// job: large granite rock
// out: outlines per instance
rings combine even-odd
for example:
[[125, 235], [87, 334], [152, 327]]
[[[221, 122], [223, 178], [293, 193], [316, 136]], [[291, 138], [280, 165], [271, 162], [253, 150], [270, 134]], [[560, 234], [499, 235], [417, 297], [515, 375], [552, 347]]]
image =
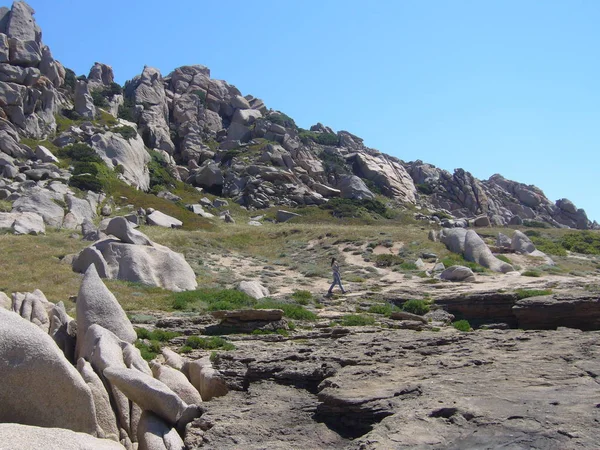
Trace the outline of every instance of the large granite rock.
[[357, 153], [355, 160], [358, 166], [358, 175], [371, 181], [378, 187], [384, 195], [395, 198], [403, 202], [410, 203], [415, 203], [415, 197], [416, 189], [411, 178], [402, 165], [389, 158], [384, 154], [370, 154], [362, 153]]
[[55, 197], [49, 191], [42, 189], [34, 189], [30, 192], [29, 192], [18, 199], [13, 203], [13, 212], [31, 212], [42, 216], [46, 225], [59, 228], [62, 225], [65, 214], [63, 208], [54, 201]]
[[117, 164], [123, 168], [122, 175], [126, 182], [144, 191], [148, 191], [150, 184], [149, 171], [147, 166], [151, 159], [149, 154], [146, 150], [141, 136], [137, 135], [133, 138], [127, 139], [116, 133], [110, 132], [95, 134], [91, 139], [91, 146], [102, 158], [109, 168], [114, 168]]
[[13, 423], [0, 423], [0, 439], [4, 448], [15, 450], [29, 450], [33, 449], [62, 450], [126, 450], [120, 443], [105, 439], [100, 439], [82, 432], [76, 432], [66, 429], [55, 427], [42, 427], [25, 425]]
[[[85, 336], [88, 328], [94, 324], [99, 325], [112, 332], [120, 339], [127, 342], [133, 342], [137, 339], [137, 335], [125, 313], [115, 297], [104, 284], [98, 274], [95, 265], [91, 264], [86, 271], [77, 297], [76, 306], [76, 314], [78, 331], [78, 335]], [[80, 338], [77, 341], [77, 356], [81, 355], [81, 349]]]
[[358, 176], [350, 175], [351, 176], [346, 176], [341, 179], [336, 187], [340, 190], [341, 197], [344, 198], [359, 200], [366, 199], [374, 199], [375, 195], [371, 192], [363, 181]]
[[66, 359], [51, 337], [36, 326], [12, 312], [0, 308], [0, 377], [2, 384], [0, 391], [0, 422], [13, 422], [35, 426], [63, 428], [95, 435], [97, 431], [97, 423], [92, 394], [78, 372]]
[[472, 230], [468, 230], [465, 235], [465, 246], [464, 255], [465, 259], [475, 262], [495, 272], [505, 273], [514, 271], [514, 269], [511, 265], [496, 258], [486, 244], [476, 232]]

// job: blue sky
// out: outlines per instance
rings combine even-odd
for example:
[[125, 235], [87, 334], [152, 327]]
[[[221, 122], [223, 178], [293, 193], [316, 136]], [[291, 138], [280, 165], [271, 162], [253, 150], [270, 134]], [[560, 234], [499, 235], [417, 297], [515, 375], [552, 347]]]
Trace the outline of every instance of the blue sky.
[[521, 0], [451, 1], [353, 0], [239, 1], [219, 2], [197, 1], [113, 1], [91, 2], [31, 0], [45, 40], [56, 58], [79, 74], [87, 74], [95, 60], [111, 65], [120, 84], [142, 71], [144, 65], [156, 67], [166, 74], [180, 65], [201, 64], [210, 67], [213, 78], [225, 79], [245, 93], [262, 98], [268, 106], [289, 114], [304, 129], [317, 122], [360, 135], [367, 145], [407, 161], [420, 159], [450, 171], [461, 166], [483, 180], [494, 174], [542, 188], [550, 200], [568, 197], [592, 219], [600, 220], [599, 184], [600, 156], [600, 2], [594, 0], [546, 1]]

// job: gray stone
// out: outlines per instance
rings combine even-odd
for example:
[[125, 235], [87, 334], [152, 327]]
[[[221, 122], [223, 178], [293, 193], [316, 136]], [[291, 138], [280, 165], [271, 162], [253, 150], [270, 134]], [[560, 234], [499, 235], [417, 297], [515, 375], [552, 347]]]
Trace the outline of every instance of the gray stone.
[[444, 270], [440, 275], [440, 279], [451, 281], [475, 282], [475, 276], [473, 272], [470, 268], [464, 266], [456, 265], [455, 266], [451, 266]]
[[93, 399], [90, 391], [77, 371], [66, 359], [51, 337], [33, 324], [21, 318], [14, 313], [0, 308], [0, 378], [2, 382], [0, 393], [0, 422], [14, 422], [36, 426], [64, 428], [91, 434], [96, 434], [97, 425]]
[[5, 293], [0, 291], [0, 308], [5, 308], [3, 309], [11, 310], [12, 308], [12, 301]]
[[167, 215], [159, 211], [153, 211], [152, 213], [148, 214], [146, 218], [148, 225], [159, 226], [169, 228], [180, 228], [183, 224], [183, 222], [173, 217]]
[[20, 213], [0, 213], [0, 228], [11, 228], [15, 234], [33, 234], [31, 235], [45, 234], [45, 227], [43, 219], [39, 214], [31, 212], [24, 212]]
[[204, 402], [205, 401], [209, 401], [215, 397], [220, 397], [226, 395], [229, 391], [229, 389], [218, 371], [214, 369], [209, 356], [207, 356], [197, 360], [191, 361], [187, 364], [187, 368], [189, 375], [190, 382], [199, 392]]
[[486, 244], [476, 232], [472, 230], [468, 230], [465, 235], [464, 254], [465, 259], [475, 262], [495, 272], [507, 273], [515, 270], [511, 265], [496, 258]]
[[454, 253], [463, 254], [465, 250], [464, 244], [467, 231], [461, 228], [445, 228], [440, 231], [439, 239], [450, 251]]
[[362, 179], [354, 175], [349, 175], [343, 177], [339, 182], [337, 188], [340, 190], [342, 198], [354, 199], [358, 200], [365, 199], [374, 199], [375, 195], [370, 191], [362, 180]]
[[6, 27], [6, 33], [8, 37], [24, 41], [41, 41], [41, 31], [33, 18], [34, 10], [25, 1], [15, 1], [12, 6]]
[[66, 195], [66, 201], [69, 212], [74, 215], [78, 227], [86, 220], [92, 221], [96, 218], [97, 214], [92, 208], [89, 202], [86, 200], [78, 198], [73, 195]]
[[105, 231], [106, 234], [114, 236], [125, 243], [137, 245], [152, 245], [152, 243], [146, 235], [139, 231], [133, 228], [133, 224], [124, 217], [114, 217], [109, 223]]
[[110, 383], [124, 393], [130, 400], [138, 405], [144, 410], [151, 411], [170, 425], [177, 425], [180, 420], [187, 423], [199, 415], [199, 409], [194, 405], [188, 405], [174, 392], [162, 382], [150, 376], [135, 370], [112, 367], [107, 367], [103, 372], [104, 376], [108, 379]]
[[37, 158], [43, 162], [58, 163], [58, 158], [52, 154], [52, 152], [45, 147], [41, 145], [37, 145], [39, 146], [36, 146], [35, 154]]
[[171, 350], [167, 347], [164, 347], [161, 352], [161, 353], [164, 358], [166, 364], [171, 367], [177, 370], [182, 371], [185, 363], [184, 359], [177, 353]]
[[138, 450], [180, 450], [186, 448], [184, 443], [175, 428], [168, 425], [158, 416], [148, 411], [144, 411], [140, 418], [137, 432]]
[[36, 213], [43, 217], [45, 223], [50, 226], [59, 228], [62, 224], [64, 216], [64, 211], [62, 207], [55, 203], [53, 196], [47, 190], [35, 190], [20, 198], [13, 203], [13, 212], [31, 212]]
[[119, 431], [117, 425], [117, 420], [114, 412], [111, 406], [109, 396], [100, 377], [94, 371], [89, 362], [82, 358], [77, 361], [77, 368], [86, 384], [88, 385], [94, 399], [94, 403], [98, 425], [101, 431], [99, 437], [119, 442]]
[[[94, 264], [87, 268], [77, 297], [76, 306], [76, 316], [79, 335], [85, 336], [87, 329], [95, 323], [112, 332], [123, 341], [132, 343], [137, 339], [137, 335], [125, 313], [115, 297], [106, 287], [99, 276]], [[77, 345], [77, 356], [80, 356], [80, 341], [78, 338]]]
[[511, 242], [510, 248], [515, 251], [525, 254], [530, 254], [536, 250], [535, 246], [532, 242], [527, 235], [518, 230], [515, 230]]
[[152, 375], [166, 385], [178, 395], [183, 401], [189, 405], [202, 403], [202, 399], [197, 389], [191, 384], [186, 376], [180, 371], [171, 367], [152, 362], [151, 365]]
[[237, 289], [256, 299], [260, 299], [264, 297], [268, 297], [270, 294], [269, 290], [258, 281], [247, 281], [245, 280], [240, 282]]
[[485, 216], [481, 216], [476, 218], [473, 220], [473, 225], [476, 227], [490, 227], [491, 225], [489, 217]]
[[496, 240], [496, 245], [497, 247], [509, 249], [510, 248], [512, 243], [511, 238], [510, 238], [502, 233], [498, 233]]
[[76, 84], [74, 98], [74, 106], [75, 112], [84, 118], [89, 119], [94, 119], [96, 115], [96, 108], [93, 103], [93, 100], [90, 94], [87, 83], [83, 80], [79, 80]]
[[14, 450], [29, 450], [34, 449], [57, 450], [126, 450], [123, 446], [117, 442], [105, 439], [100, 439], [83, 432], [76, 432], [66, 429], [56, 427], [52, 428], [32, 426], [15, 423], [0, 423], [0, 436], [2, 439], [3, 448]]
[[300, 214], [295, 213], [283, 210], [278, 210], [276, 214], [276, 218], [277, 222], [286, 222], [294, 218], [295, 217], [300, 217]]

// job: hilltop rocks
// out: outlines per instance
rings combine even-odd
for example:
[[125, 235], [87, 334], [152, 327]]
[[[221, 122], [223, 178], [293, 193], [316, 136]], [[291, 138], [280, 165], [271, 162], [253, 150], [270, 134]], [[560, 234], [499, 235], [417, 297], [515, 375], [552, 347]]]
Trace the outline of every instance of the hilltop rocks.
[[0, 392], [0, 422], [14, 422], [35, 426], [64, 428], [95, 435], [97, 426], [93, 400], [89, 389], [73, 366], [67, 361], [50, 336], [38, 327], [19, 317], [12, 312], [0, 308], [0, 377], [2, 381], [2, 388]]
[[362, 177], [371, 181], [380, 188], [383, 194], [400, 200], [409, 203], [415, 203], [415, 197], [416, 189], [412, 180], [402, 165], [383, 154], [377, 154], [357, 153], [355, 157], [355, 161], [358, 167], [358, 172]]
[[174, 252], [167, 247], [152, 242], [142, 233], [134, 229], [132, 224], [124, 218], [115, 218], [109, 222], [106, 231], [116, 233], [120, 239], [108, 238], [96, 242], [91, 246], [82, 251], [73, 262], [73, 270], [84, 273], [90, 265], [94, 265], [101, 277], [139, 282], [149, 285], [157, 286], [176, 291], [195, 289], [197, 285], [195, 274], [182, 255]]
[[76, 113], [82, 117], [88, 119], [94, 119], [96, 115], [96, 108], [94, 104], [86, 81], [78, 80], [75, 88], [74, 99], [74, 108]]
[[100, 439], [84, 433], [76, 432], [66, 429], [31, 426], [14, 423], [0, 423], [0, 434], [3, 444], [10, 444], [10, 450], [30, 450], [36, 448], [42, 448], [48, 450], [80, 450], [84, 449], [105, 450], [124, 450], [125, 448], [119, 443], [104, 439]]

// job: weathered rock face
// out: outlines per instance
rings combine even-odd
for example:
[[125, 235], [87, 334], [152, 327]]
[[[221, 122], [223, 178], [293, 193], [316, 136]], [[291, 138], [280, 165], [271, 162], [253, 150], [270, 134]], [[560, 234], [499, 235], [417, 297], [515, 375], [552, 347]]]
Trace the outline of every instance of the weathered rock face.
[[66, 359], [51, 337], [35, 325], [23, 319], [14, 313], [0, 308], [0, 376], [2, 380], [2, 388], [0, 392], [0, 422], [14, 422], [35, 426], [63, 428], [95, 435], [97, 428], [93, 399], [89, 389], [77, 371]]
[[116, 133], [110, 132], [95, 134], [91, 139], [91, 145], [109, 167], [114, 168], [118, 165], [123, 168], [122, 176], [128, 183], [142, 190], [147, 191], [150, 185], [149, 171], [147, 165], [150, 161], [150, 156], [144, 147], [144, 143], [140, 136], [136, 135], [134, 138], [126, 139]]
[[64, 83], [65, 70], [52, 56], [49, 49], [41, 41], [41, 31], [33, 18], [34, 10], [24, 2], [14, 2], [11, 10], [4, 9], [3, 17], [0, 23], [0, 106], [3, 111], [3, 116], [8, 118], [23, 135], [35, 138], [44, 138], [57, 129], [54, 115], [57, 111], [58, 94], [56, 89]]

